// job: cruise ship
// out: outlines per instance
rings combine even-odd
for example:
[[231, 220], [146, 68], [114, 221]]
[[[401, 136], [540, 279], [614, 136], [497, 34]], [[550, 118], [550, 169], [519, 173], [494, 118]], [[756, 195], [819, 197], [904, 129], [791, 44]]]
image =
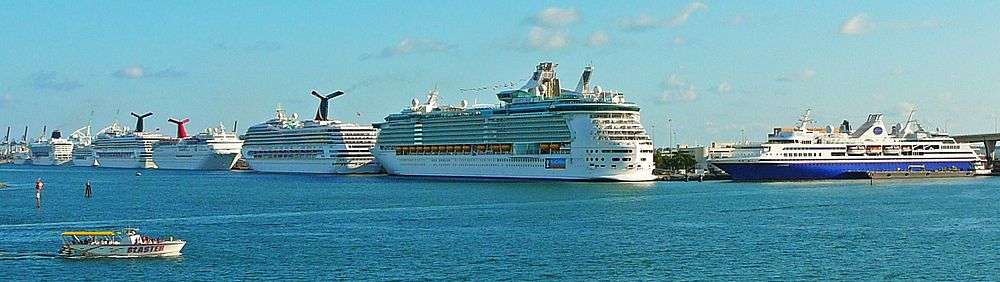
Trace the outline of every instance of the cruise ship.
[[852, 130], [849, 122], [844, 121], [839, 128], [814, 128], [808, 111], [800, 118], [797, 126], [790, 128], [775, 128], [764, 143], [739, 147], [731, 158], [712, 160], [713, 164], [728, 173], [735, 180], [755, 181], [864, 178], [868, 172], [896, 171], [952, 170], [973, 171], [976, 163], [981, 161], [970, 144], [958, 143], [946, 134], [926, 131], [913, 117], [913, 111], [905, 123], [887, 127], [882, 114], [874, 113], [856, 130]]
[[204, 131], [193, 136], [189, 136], [185, 127], [190, 120], [186, 118], [181, 120], [171, 118], [168, 121], [177, 125], [177, 135], [175, 139], [161, 141], [153, 146], [153, 161], [159, 169], [198, 170], [230, 170], [239, 158], [243, 141], [239, 139], [235, 132], [227, 132], [221, 124], [217, 127], [209, 128]]
[[44, 138], [44, 134], [33, 142], [28, 145], [31, 155], [31, 165], [52, 166], [68, 165], [72, 160], [73, 142], [64, 138], [59, 130], [54, 130], [49, 138]]
[[6, 154], [10, 155], [11, 161], [14, 164], [31, 164], [31, 155], [30, 150], [28, 146], [27, 137], [28, 127], [26, 126], [22, 137], [20, 141], [14, 140], [8, 141], [6, 144]]
[[115, 122], [110, 126], [100, 131], [93, 143], [93, 150], [100, 167], [111, 168], [157, 168], [153, 160], [153, 145], [161, 141], [172, 139], [157, 132], [144, 132], [143, 119], [153, 114], [147, 113], [142, 115], [131, 113], [137, 119], [135, 131], [131, 131]]
[[77, 130], [70, 134], [70, 139], [74, 144], [72, 152], [72, 166], [94, 166], [98, 165], [93, 150], [93, 139], [90, 124]]
[[380, 173], [382, 169], [371, 154], [370, 150], [374, 145], [377, 133], [373, 126], [346, 123], [328, 118], [328, 100], [344, 94], [339, 91], [324, 96], [314, 91], [310, 93], [321, 101], [315, 119], [300, 121], [297, 114], [286, 115], [280, 105], [276, 110], [274, 119], [250, 127], [244, 137], [243, 151], [244, 158], [252, 170], [264, 172], [357, 174], [364, 173]]
[[556, 73], [556, 63], [541, 62], [525, 85], [517, 89], [504, 90], [496, 94], [501, 103], [494, 105], [469, 105], [465, 100], [454, 106], [440, 104], [437, 91], [431, 91], [425, 103], [414, 99], [409, 107], [385, 117], [385, 121], [376, 125], [380, 130], [377, 143], [372, 152], [388, 173], [398, 175], [449, 177], [514, 178], [598, 181], [646, 181], [654, 179], [654, 146], [640, 122], [640, 106], [626, 101], [623, 93], [603, 90], [599, 85], [592, 88], [589, 81], [594, 68], [586, 67], [575, 89], [562, 89]]

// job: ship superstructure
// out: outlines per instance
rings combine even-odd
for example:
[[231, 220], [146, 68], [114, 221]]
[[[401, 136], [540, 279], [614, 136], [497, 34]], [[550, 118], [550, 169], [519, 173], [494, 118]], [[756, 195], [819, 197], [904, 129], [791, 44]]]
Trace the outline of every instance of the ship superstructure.
[[100, 167], [113, 168], [157, 168], [153, 159], [153, 145], [161, 141], [172, 139], [157, 132], [145, 132], [143, 120], [153, 114], [147, 113], [142, 115], [131, 113], [137, 120], [135, 130], [130, 130], [115, 122], [98, 133], [93, 143], [93, 150]]
[[97, 164], [96, 157], [93, 150], [93, 140], [92, 129], [90, 124], [71, 133], [69, 138], [74, 144], [72, 152], [72, 166], [96, 166]]
[[348, 123], [329, 119], [328, 114], [329, 100], [344, 94], [339, 91], [326, 95], [321, 95], [315, 91], [310, 94], [320, 99], [320, 104], [314, 120], [299, 120], [297, 114], [287, 115], [280, 106], [276, 109], [274, 118], [262, 123], [250, 127], [244, 136], [243, 155], [252, 170], [265, 172], [320, 173], [352, 174], [357, 173], [378, 173], [383, 171], [370, 152], [375, 143], [377, 131], [373, 126]]
[[43, 135], [38, 138], [33, 142], [28, 145], [31, 153], [31, 165], [53, 166], [66, 165], [72, 161], [72, 154], [74, 143], [67, 139], [63, 138], [60, 130], [53, 130], [51, 134], [48, 138], [43, 137], [45, 133], [43, 130]]
[[209, 128], [193, 136], [188, 135], [185, 126], [190, 120], [186, 118], [181, 120], [171, 118], [169, 121], [177, 125], [177, 138], [162, 141], [154, 145], [153, 160], [159, 169], [202, 170], [230, 170], [239, 158], [243, 141], [239, 139], [236, 133], [227, 131], [221, 124], [217, 127]]
[[501, 103], [497, 105], [469, 105], [465, 100], [456, 106], [441, 105], [438, 91], [431, 91], [425, 103], [414, 98], [410, 107], [385, 117], [385, 122], [376, 125], [380, 130], [377, 146], [372, 150], [376, 158], [390, 174], [401, 175], [460, 177], [520, 178], [582, 180], [643, 181], [654, 179], [653, 143], [640, 123], [639, 105], [625, 101], [623, 93], [603, 90], [600, 86], [589, 85], [593, 67], [585, 68], [576, 89], [562, 89], [555, 71], [556, 63], [544, 62], [539, 64], [527, 83], [520, 88], [502, 91], [496, 94]]
[[785, 180], [859, 178], [866, 177], [868, 172], [946, 170], [970, 171], [975, 169], [974, 164], [981, 161], [970, 144], [959, 143], [944, 133], [925, 131], [911, 112], [906, 123], [887, 127], [881, 114], [873, 112], [859, 128], [852, 130], [849, 122], [844, 121], [839, 128], [814, 128], [808, 111], [799, 120], [799, 124], [792, 128], [774, 128], [766, 142], [737, 148], [732, 158], [712, 160], [712, 163], [732, 176], [733, 180]]

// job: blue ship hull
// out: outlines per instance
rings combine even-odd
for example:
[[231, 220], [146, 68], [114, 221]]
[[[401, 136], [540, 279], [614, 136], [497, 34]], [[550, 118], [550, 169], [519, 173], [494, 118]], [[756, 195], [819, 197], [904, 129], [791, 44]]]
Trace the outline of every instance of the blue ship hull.
[[789, 180], [843, 179], [853, 179], [867, 177], [867, 172], [874, 171], [889, 171], [906, 170], [913, 166], [922, 166], [927, 170], [935, 170], [956, 169], [964, 171], [974, 170], [973, 162], [892, 162], [874, 163], [846, 162], [844, 163], [713, 163], [718, 167], [729, 174], [733, 180], [742, 181]]

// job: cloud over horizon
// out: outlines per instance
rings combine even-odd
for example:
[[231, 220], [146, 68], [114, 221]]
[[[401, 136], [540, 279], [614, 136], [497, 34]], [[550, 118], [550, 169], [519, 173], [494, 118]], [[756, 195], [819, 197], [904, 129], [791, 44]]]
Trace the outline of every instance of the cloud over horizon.
[[128, 79], [157, 78], [177, 78], [187, 76], [187, 72], [171, 68], [161, 69], [150, 73], [143, 67], [139, 65], [133, 65], [121, 69], [111, 74], [119, 78]]
[[83, 84], [78, 81], [67, 78], [60, 75], [54, 71], [49, 71], [43, 70], [31, 74], [28, 79], [28, 84], [36, 90], [51, 91], [71, 91], [83, 87]]
[[625, 31], [638, 32], [667, 27], [676, 27], [684, 25], [689, 20], [691, 16], [700, 11], [707, 10], [708, 6], [700, 1], [696, 1], [690, 3], [674, 16], [668, 20], [649, 15], [645, 13], [633, 18], [624, 18], [619, 20], [616, 24], [618, 28]]
[[393, 45], [383, 48], [378, 54], [367, 54], [361, 57], [362, 60], [374, 58], [388, 58], [416, 54], [436, 53], [447, 52], [453, 48], [451, 45], [431, 39], [423, 38], [418, 38], [408, 37]]

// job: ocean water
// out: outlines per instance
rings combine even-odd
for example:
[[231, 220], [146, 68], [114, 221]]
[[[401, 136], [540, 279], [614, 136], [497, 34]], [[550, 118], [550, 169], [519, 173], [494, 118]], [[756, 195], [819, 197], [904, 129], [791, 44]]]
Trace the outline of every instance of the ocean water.
[[[439, 179], [384, 176], [343, 176], [147, 170], [137, 177], [134, 170], [79, 168], [51, 168], [7, 165], [0, 168], [0, 180], [14, 186], [0, 191], [0, 281], [43, 280], [238, 280], [291, 279], [320, 280], [669, 280], [960, 279], [1000, 279], [1000, 178], [887, 181], [845, 181], [766, 183], [705, 182], [599, 183]], [[189, 242], [181, 257], [172, 259], [62, 259], [55, 256], [60, 247], [59, 232], [70, 230], [113, 228], [134, 226], [151, 235], [173, 234]], [[46, 183], [41, 208], [35, 208], [32, 181], [40, 176]], [[94, 198], [83, 198], [83, 182], [89, 179], [93, 182]]]

